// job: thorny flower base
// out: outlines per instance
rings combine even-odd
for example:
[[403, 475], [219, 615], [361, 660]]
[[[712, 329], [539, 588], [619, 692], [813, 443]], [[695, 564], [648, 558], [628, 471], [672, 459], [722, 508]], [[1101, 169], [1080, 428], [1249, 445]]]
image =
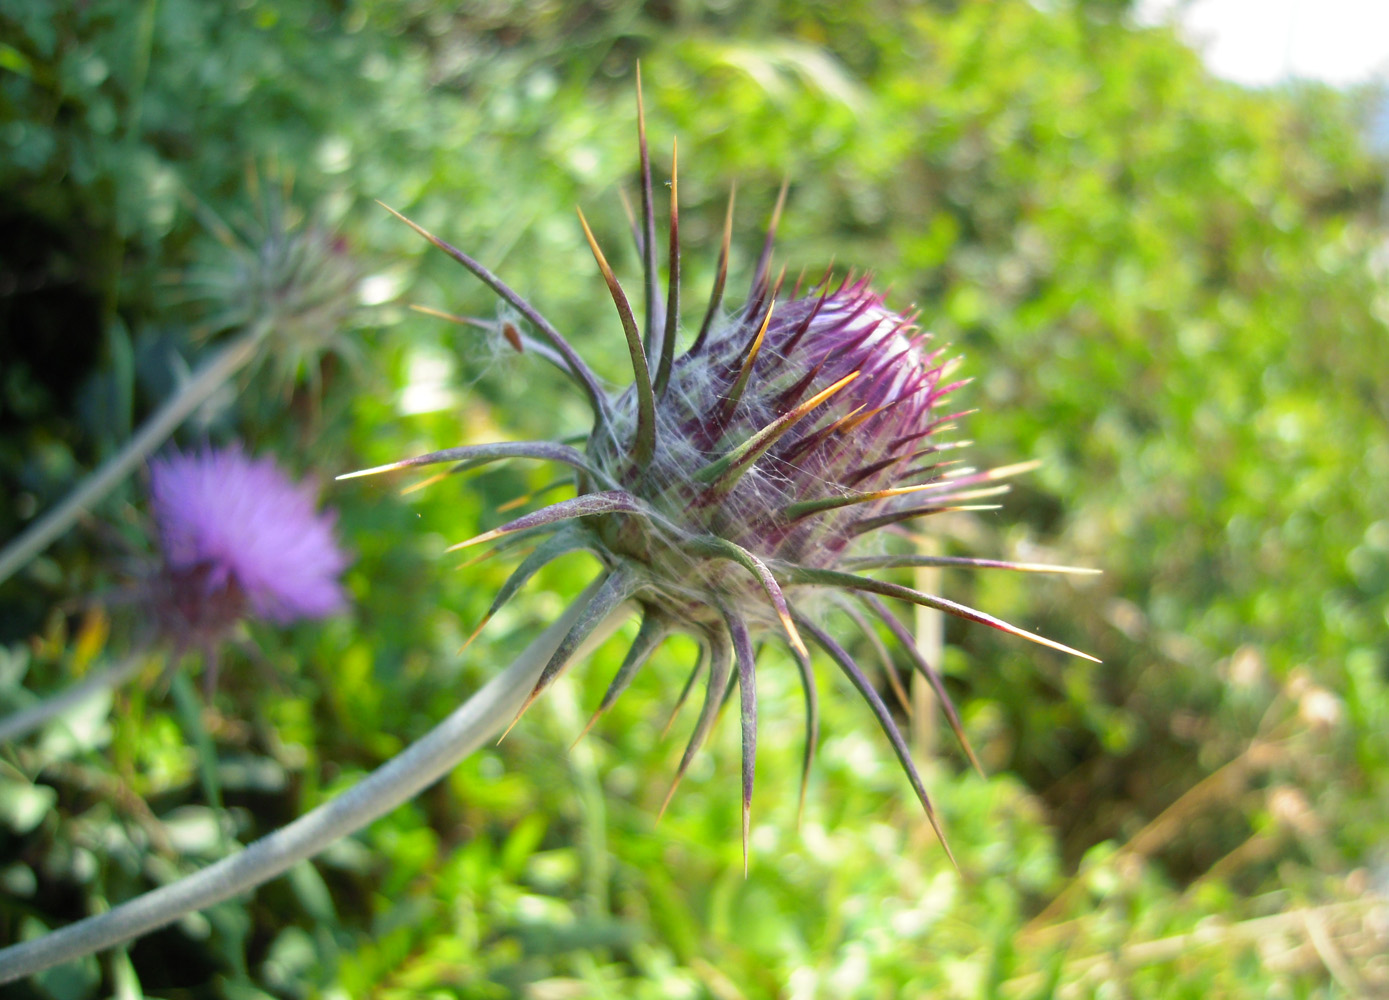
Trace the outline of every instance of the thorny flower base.
[[663, 639], [675, 630], [692, 634], [704, 651], [684, 691], [707, 669], [704, 703], [671, 788], [678, 784], [736, 682], [741, 707], [743, 840], [745, 865], [757, 727], [754, 638], [778, 632], [798, 662], [806, 696], [806, 772], [810, 767], [817, 735], [816, 697], [804, 635], [827, 652], [867, 701], [889, 740], [943, 845], [945, 838], [893, 717], [857, 663], [838, 642], [806, 618], [804, 609], [819, 598], [862, 606], [896, 634], [939, 697], [951, 726], [977, 766], [940, 675], [920, 653], [881, 598], [889, 597], [944, 611], [1079, 656], [1084, 654], [958, 603], [854, 572], [865, 569], [938, 564], [1038, 569], [993, 561], [859, 553], [862, 540], [1003, 490], [993, 482], [1033, 467], [1030, 463], [980, 472], [956, 468], [942, 456], [961, 445], [944, 437], [961, 413], [946, 410], [945, 398], [962, 383], [946, 381], [953, 365], [908, 318], [891, 311], [864, 278], [832, 282], [829, 274], [803, 293], [800, 282], [782, 299], [784, 273], [771, 280], [771, 247], [786, 193], [782, 189], [745, 304], [722, 316], [733, 208], [730, 197], [715, 285], [698, 332], [685, 355], [675, 357], [681, 290], [677, 171], [672, 151], [667, 288], [659, 294], [650, 160], [638, 87], [641, 214], [635, 237], [643, 268], [644, 324], [639, 328], [631, 305], [580, 211], [580, 222], [619, 316], [635, 378], [627, 390], [611, 397], [562, 334], [527, 302], [471, 257], [400, 216], [493, 289], [535, 327], [536, 337], [503, 323], [509, 341], [550, 361], [586, 392], [595, 420], [584, 450], [542, 441], [459, 447], [353, 473], [359, 475], [447, 462], [458, 472], [504, 458], [527, 457], [572, 467], [577, 496], [535, 511], [459, 544], [535, 545], [497, 595], [483, 624], [543, 565], [577, 548], [593, 552], [606, 567], [591, 606], [560, 643], [525, 704], [529, 705], [568, 663], [591, 629], [625, 601], [641, 608], [641, 629], [593, 717], [608, 710]]

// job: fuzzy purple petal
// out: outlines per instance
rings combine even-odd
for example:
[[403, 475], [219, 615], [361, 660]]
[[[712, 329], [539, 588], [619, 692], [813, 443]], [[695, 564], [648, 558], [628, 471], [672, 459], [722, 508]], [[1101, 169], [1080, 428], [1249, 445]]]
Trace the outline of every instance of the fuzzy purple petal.
[[348, 601], [337, 577], [350, 561], [333, 536], [334, 512], [317, 512], [314, 488], [293, 483], [270, 458], [250, 459], [239, 446], [195, 453], [173, 453], [151, 463], [151, 494], [153, 511], [166, 561], [176, 571], [205, 565], [209, 587], [235, 581], [256, 615], [281, 624], [301, 618], [320, 618], [343, 609]]

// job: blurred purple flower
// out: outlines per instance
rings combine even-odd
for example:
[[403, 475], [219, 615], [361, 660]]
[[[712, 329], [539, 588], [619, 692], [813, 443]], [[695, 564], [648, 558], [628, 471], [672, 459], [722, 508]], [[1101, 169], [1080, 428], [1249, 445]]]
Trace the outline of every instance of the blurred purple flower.
[[299, 618], [321, 618], [343, 609], [348, 601], [338, 578], [349, 561], [332, 532], [335, 514], [317, 511], [314, 487], [294, 484], [271, 458], [250, 459], [238, 445], [192, 453], [173, 453], [151, 462], [151, 501], [165, 563], [156, 603], [161, 629], [182, 644], [207, 646], [246, 613], [284, 625]]

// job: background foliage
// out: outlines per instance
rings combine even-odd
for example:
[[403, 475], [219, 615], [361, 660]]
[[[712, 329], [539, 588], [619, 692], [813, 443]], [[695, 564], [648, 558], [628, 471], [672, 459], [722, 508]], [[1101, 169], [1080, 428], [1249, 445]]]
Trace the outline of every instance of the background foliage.
[[[962, 873], [934, 845], [864, 707], [824, 670], [825, 737], [802, 824], [795, 822], [800, 711], [789, 662], [762, 669], [763, 726], [750, 877], [738, 856], [735, 727], [724, 727], [658, 826], [653, 820], [681, 743], [660, 733], [693, 650], [673, 642], [584, 744], [564, 754], [622, 653], [616, 639], [546, 698], [500, 747], [479, 753], [437, 788], [286, 878], [108, 957], [56, 970], [15, 989], [20, 997], [460, 997], [1343, 996], [1388, 990], [1389, 526], [1389, 407], [1382, 207], [1385, 169], [1360, 139], [1367, 97], [1302, 85], [1255, 93], [1213, 80], [1168, 29], [1136, 27], [1122, 2], [484, 3], [456, 9], [422, 0], [1, 3], [0, 17], [0, 537], [9, 537], [115, 447], [211, 344], [227, 301], [207, 297], [232, 244], [263, 240], [282, 207], [296, 231], [330, 232], [362, 277], [330, 353], [251, 373], [182, 432], [185, 444], [240, 437], [321, 482], [355, 556], [352, 616], [286, 633], [256, 627], [201, 713], [150, 664], [146, 683], [0, 757], [0, 940], [15, 941], [130, 897], [283, 824], [395, 753], [495, 671], [590, 578], [583, 556], [556, 565], [461, 658], [457, 651], [507, 572], [496, 560], [457, 570], [443, 547], [500, 522], [496, 507], [546, 482], [521, 464], [401, 496], [398, 482], [327, 484], [335, 473], [450, 444], [581, 432], [585, 407], [540, 364], [403, 304], [492, 317], [496, 306], [479, 286], [370, 203], [389, 202], [504, 274], [616, 381], [622, 345], [571, 212], [581, 203], [626, 275], [635, 271], [615, 190], [635, 183], [633, 64], [641, 58], [659, 174], [679, 135], [688, 302], [708, 288], [727, 188], [738, 181], [734, 274], [745, 276], [778, 183], [792, 179], [779, 253], [789, 269], [864, 266], [966, 358], [977, 464], [1044, 459], [999, 512], [944, 524], [941, 550], [1100, 566], [1097, 583], [946, 574], [946, 593], [1097, 654], [1103, 665], [1068, 660], [950, 621], [945, 668], [990, 778], [971, 775], [950, 745], [915, 727]], [[149, 547], [139, 480], [0, 591], [0, 699], [11, 706], [123, 653], [137, 628], [115, 595]], [[220, 777], [224, 811], [204, 795], [206, 773]]]

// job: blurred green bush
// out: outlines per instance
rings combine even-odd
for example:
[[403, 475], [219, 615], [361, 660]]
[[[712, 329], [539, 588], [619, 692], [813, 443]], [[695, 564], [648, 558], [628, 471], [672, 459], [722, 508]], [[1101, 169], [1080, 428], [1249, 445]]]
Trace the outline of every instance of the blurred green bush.
[[[1098, 583], [947, 573], [946, 593], [1101, 656], [1102, 666], [1066, 660], [951, 621], [944, 666], [991, 779], [972, 777], [947, 745], [930, 771], [963, 875], [934, 846], [863, 707], [824, 672], [825, 738], [803, 826], [795, 827], [800, 712], [789, 663], [758, 678], [765, 710], [751, 877], [741, 876], [731, 726], [654, 825], [681, 734], [659, 735], [692, 651], [673, 643], [585, 744], [561, 754], [618, 663], [615, 640], [501, 745], [468, 761], [447, 782], [290, 877], [103, 959], [44, 975], [14, 996], [415, 997], [1335, 996], [1389, 990], [1383, 895], [1389, 886], [1389, 701], [1385, 630], [1389, 601], [1389, 418], [1382, 162], [1360, 139], [1369, 95], [1295, 84], [1256, 93], [1213, 80], [1168, 29], [1136, 27], [1123, 2], [484, 4], [458, 10], [420, 0], [1, 3], [0, 16], [0, 532], [6, 539], [109, 451], [207, 348], [208, 313], [187, 282], [217, 254], [219, 228], [254, 234], [269, 185], [337, 232], [364, 272], [358, 367], [323, 358], [312, 386], [247, 380], [185, 431], [186, 442], [239, 436], [318, 478], [451, 444], [582, 431], [584, 408], [542, 365], [402, 304], [491, 317], [497, 308], [482, 289], [370, 203], [385, 200], [501, 272], [616, 380], [622, 343], [571, 213], [581, 202], [619, 267], [635, 272], [615, 191], [635, 182], [633, 64], [641, 58], [659, 174], [678, 134], [688, 302], [709, 285], [728, 185], [739, 184], [734, 273], [744, 276], [778, 183], [792, 180], [779, 254], [789, 269], [862, 266], [965, 355], [978, 464], [1044, 459], [1001, 512], [943, 524], [942, 551], [1099, 565]], [[390, 482], [327, 491], [355, 554], [352, 619], [253, 637], [256, 657], [233, 653], [205, 718], [234, 834], [244, 843], [306, 810], [422, 733], [517, 650], [591, 575], [581, 556], [557, 565], [461, 659], [456, 652], [508, 570], [492, 560], [455, 572], [442, 548], [500, 521], [496, 507], [547, 482], [519, 465], [401, 496]], [[158, 684], [0, 758], [0, 940], [13, 941], [132, 896], [222, 852], [192, 742]], [[128, 550], [143, 546], [138, 481], [0, 592], [0, 704], [55, 686], [129, 640], [134, 623], [72, 602], [119, 587]]]

